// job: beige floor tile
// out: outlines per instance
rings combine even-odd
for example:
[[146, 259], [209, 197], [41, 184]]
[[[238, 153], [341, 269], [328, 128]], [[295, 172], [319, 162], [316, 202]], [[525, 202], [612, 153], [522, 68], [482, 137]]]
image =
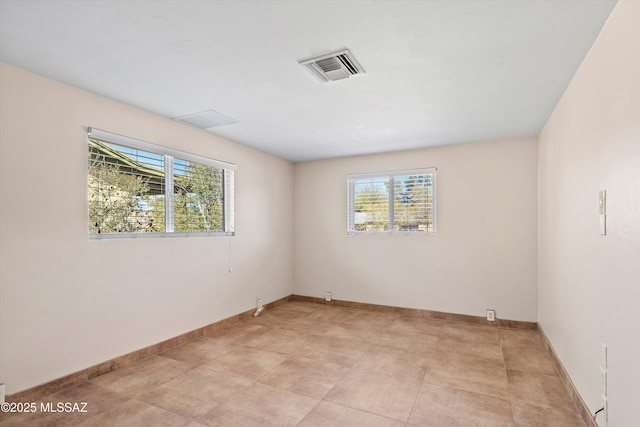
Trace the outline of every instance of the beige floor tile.
[[516, 403], [512, 403], [515, 422], [517, 427], [586, 427], [585, 423], [576, 411], [571, 408], [550, 408], [531, 405], [524, 403]]
[[572, 408], [573, 403], [560, 378], [554, 375], [548, 375], [537, 372], [529, 372], [512, 370], [508, 370], [509, 391], [512, 402], [528, 403], [529, 404], [551, 408], [565, 407]]
[[202, 366], [213, 371], [224, 373], [245, 378], [254, 381], [260, 378], [274, 368], [287, 359], [289, 356], [279, 353], [252, 347], [238, 347], [230, 352]]
[[299, 301], [293, 301], [279, 306], [271, 310], [271, 311], [283, 313], [291, 313], [298, 316], [302, 316], [321, 310], [325, 306], [318, 304]]
[[161, 386], [156, 388], [146, 391], [138, 395], [138, 399], [159, 408], [172, 412], [188, 419], [195, 419], [201, 416], [219, 404], [217, 401], [198, 395], [194, 396], [189, 393], [185, 393], [180, 390], [174, 390]]
[[504, 356], [502, 348], [498, 342], [491, 342], [473, 341], [460, 339], [440, 338], [437, 344], [437, 350], [441, 353], [459, 353], [473, 355], [491, 359], [498, 361], [502, 361]]
[[157, 387], [138, 394], [136, 398], [156, 406], [173, 412], [184, 417], [195, 419], [207, 412], [234, 394], [243, 390], [253, 383], [248, 379], [212, 371], [203, 367], [199, 367], [189, 371]]
[[511, 407], [509, 401], [484, 395], [465, 391], [425, 384], [422, 388], [409, 419], [409, 423], [414, 425], [441, 426], [505, 427], [514, 425]]
[[396, 427], [404, 427], [405, 423], [366, 412], [342, 406], [327, 402], [320, 402], [301, 422], [297, 427]]
[[247, 341], [267, 332], [269, 328], [252, 322], [253, 318], [246, 320], [235, 325], [224, 328], [217, 329], [206, 334], [206, 336], [212, 338], [221, 345], [236, 346], [241, 346]]
[[335, 326], [333, 323], [321, 322], [315, 319], [311, 319], [306, 317], [301, 317], [294, 321], [288, 322], [283, 322], [279, 323], [278, 328], [296, 331], [300, 331], [304, 333], [317, 334], [324, 334]]
[[314, 334], [302, 331], [279, 328], [273, 328], [260, 336], [246, 342], [245, 345], [249, 347], [257, 348], [290, 355], [304, 355], [314, 346], [316, 341], [323, 335], [319, 334]]
[[480, 341], [488, 343], [499, 343], [499, 331], [497, 327], [492, 326], [478, 325], [469, 323], [457, 322], [446, 322], [440, 337], [476, 341]]
[[208, 426], [241, 426], [245, 427], [258, 426], [295, 426], [316, 406], [319, 401], [306, 396], [282, 390], [258, 383], [256, 383], [243, 393], [234, 396], [202, 416], [198, 421]]
[[385, 331], [381, 331], [369, 338], [368, 343], [379, 346], [383, 346], [401, 350], [410, 353], [425, 355], [431, 355], [435, 352], [439, 338], [431, 335], [425, 335], [399, 332]]
[[0, 419], [0, 426], [23, 427], [59, 427], [76, 426], [95, 417], [88, 414], [78, 413], [63, 413], [40, 412], [32, 414], [10, 414], [9, 417], [5, 420], [3, 415]]
[[297, 357], [293, 357], [286, 360], [271, 371], [259, 380], [260, 383], [297, 393], [318, 399], [322, 399], [329, 390], [349, 371], [348, 367], [341, 365], [307, 358]]
[[538, 332], [536, 331], [512, 329], [508, 328], [499, 328], [500, 339], [503, 346], [512, 347], [519, 347], [524, 346], [531, 347], [531, 346], [538, 347], [536, 346], [542, 347], [543, 345], [542, 341]]
[[0, 411], [0, 427], [14, 427], [23, 426], [38, 425], [32, 422], [38, 415], [37, 413], [17, 412], [4, 412]]
[[358, 312], [355, 310], [343, 308], [327, 306], [323, 306], [324, 308], [305, 315], [305, 319], [314, 320], [324, 324], [329, 324], [335, 326], [349, 323], [353, 317], [357, 316]]
[[340, 364], [346, 366], [352, 366], [360, 360], [371, 346], [360, 341], [326, 335], [314, 341], [314, 345], [306, 351], [303, 355], [307, 357], [328, 362]]
[[155, 356], [94, 378], [90, 382], [109, 389], [113, 391], [126, 394], [131, 396], [143, 390], [155, 387], [171, 379], [192, 368], [190, 364], [159, 356]]
[[400, 349], [407, 352], [420, 353], [432, 353], [435, 349], [439, 338], [435, 336], [419, 334], [391, 331], [387, 329], [374, 329], [354, 328], [350, 326], [339, 326], [331, 329], [324, 335], [332, 337], [339, 338], [351, 341], [353, 345], [361, 345], [366, 346], [371, 345], [382, 346]]
[[207, 362], [228, 352], [238, 345], [230, 342], [223, 342], [206, 336], [174, 348], [160, 354], [161, 357], [166, 357], [196, 366]]
[[356, 328], [352, 328], [345, 325], [337, 326], [332, 328], [324, 334], [327, 337], [338, 338], [350, 341], [352, 344], [352, 346], [357, 345], [363, 345], [368, 344], [371, 337], [375, 335], [373, 332], [361, 329]]
[[538, 372], [550, 375], [556, 375], [556, 368], [550, 356], [543, 347], [521, 346], [523, 347], [503, 347], [504, 358], [507, 369], [522, 371]]
[[426, 368], [432, 360], [431, 354], [420, 355], [393, 348], [374, 346], [354, 365], [355, 368], [371, 372], [372, 376], [381, 374], [403, 379], [407, 378], [412, 379], [420, 379], [424, 378], [426, 372]]
[[412, 407], [419, 391], [421, 379], [400, 379], [396, 377], [381, 374], [373, 375], [369, 371], [353, 369], [325, 396], [325, 400], [345, 406], [365, 411], [403, 422], [407, 422]]
[[180, 427], [185, 426], [190, 423], [190, 420], [173, 413], [138, 400], [132, 399], [116, 407], [110, 409], [78, 425], [84, 427], [102, 427], [106, 426], [113, 427], [137, 427], [141, 426], [168, 427]]
[[[4, 427], [13, 426], [72, 426], [88, 420], [100, 414], [129, 400], [129, 398], [94, 384], [88, 382], [78, 386], [56, 393], [36, 402], [36, 412], [21, 414], [0, 414], [0, 426]], [[67, 412], [51, 412], [59, 410], [58, 403], [64, 404], [61, 409]], [[64, 406], [68, 403], [72, 406]]]
[[445, 352], [438, 350], [433, 361], [429, 366], [425, 379], [425, 383], [483, 394], [506, 400], [510, 399], [507, 385], [507, 377], [503, 361], [496, 360], [470, 354]]
[[427, 335], [440, 336], [444, 325], [444, 321], [419, 318], [402, 316], [395, 320], [393, 322], [386, 330], [408, 333], [422, 334]]
[[308, 313], [300, 313], [293, 310], [289, 310], [283, 307], [279, 307], [275, 309], [266, 309], [257, 317], [251, 317], [246, 320], [245, 323], [254, 324], [265, 324], [269, 325], [270, 322], [281, 321], [289, 322], [298, 319]]
[[241, 323], [256, 326], [261, 326], [267, 329], [277, 328], [283, 325], [285, 325], [293, 321], [299, 317], [292, 315], [287, 316], [275, 315], [270, 312], [265, 311], [257, 317], [251, 317], [242, 321]]
[[358, 311], [349, 321], [345, 326], [352, 328], [371, 330], [381, 330], [389, 327], [395, 320], [399, 318], [399, 314], [389, 313], [384, 313], [364, 311]]

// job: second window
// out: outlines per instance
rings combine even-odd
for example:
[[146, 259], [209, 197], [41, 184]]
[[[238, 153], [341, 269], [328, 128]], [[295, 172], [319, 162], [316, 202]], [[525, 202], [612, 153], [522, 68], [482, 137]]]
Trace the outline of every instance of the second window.
[[435, 233], [435, 200], [436, 168], [431, 168], [411, 170], [348, 175], [347, 179], [348, 207], [347, 230], [349, 234], [366, 233]]

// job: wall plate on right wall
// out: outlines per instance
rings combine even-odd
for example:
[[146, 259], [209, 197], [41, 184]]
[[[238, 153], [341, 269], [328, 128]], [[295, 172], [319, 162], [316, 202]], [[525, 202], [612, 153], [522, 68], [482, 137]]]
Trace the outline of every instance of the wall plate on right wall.
[[600, 235], [606, 235], [606, 190], [599, 190], [599, 212], [600, 216], [599, 221], [599, 225]]

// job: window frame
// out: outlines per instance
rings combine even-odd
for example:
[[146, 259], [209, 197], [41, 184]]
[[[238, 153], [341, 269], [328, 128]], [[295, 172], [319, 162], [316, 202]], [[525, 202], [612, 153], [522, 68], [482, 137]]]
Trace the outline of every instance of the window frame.
[[[164, 156], [165, 190], [165, 232], [157, 232], [89, 233], [89, 240], [144, 238], [207, 236], [235, 236], [234, 211], [234, 204], [235, 164], [209, 158], [120, 135], [94, 128], [89, 126], [87, 129], [88, 139], [93, 139], [122, 146], [128, 148], [140, 150], [157, 155]], [[176, 158], [180, 160], [202, 164], [218, 168], [223, 170], [223, 223], [224, 231], [174, 232], [174, 205], [173, 184], [174, 168], [173, 162]]]
[[[406, 236], [410, 235], [433, 236], [437, 234], [436, 212], [437, 176], [437, 168], [433, 167], [423, 168], [400, 170], [367, 173], [347, 174], [347, 235], [351, 236], [360, 235], [399, 235]], [[432, 209], [431, 213], [432, 227], [432, 231], [420, 230], [394, 230], [393, 225], [395, 221], [394, 202], [394, 177], [410, 175], [431, 175], [432, 179]], [[389, 178], [389, 192], [388, 196], [389, 208], [389, 220], [390, 230], [383, 231], [367, 230], [356, 230], [355, 225], [355, 182], [359, 180], [370, 179], [372, 178]]]

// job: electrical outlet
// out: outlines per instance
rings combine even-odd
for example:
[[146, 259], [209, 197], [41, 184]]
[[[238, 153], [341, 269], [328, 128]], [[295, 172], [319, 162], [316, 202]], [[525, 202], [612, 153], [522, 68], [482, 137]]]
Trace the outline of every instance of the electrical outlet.
[[325, 292], [325, 301], [329, 302], [330, 301], [332, 300], [332, 296], [331, 292]]
[[608, 400], [607, 396], [601, 395], [602, 403], [602, 408], [598, 409], [593, 415], [593, 419], [599, 427], [607, 427], [608, 423]]
[[262, 309], [263, 305], [262, 300], [261, 298], [256, 298], [256, 305], [258, 310]]
[[606, 397], [607, 395], [607, 371], [602, 367], [600, 367], [600, 378], [601, 394]]
[[486, 319], [489, 321], [495, 321], [495, 310], [491, 309], [487, 309], [486, 314]]

